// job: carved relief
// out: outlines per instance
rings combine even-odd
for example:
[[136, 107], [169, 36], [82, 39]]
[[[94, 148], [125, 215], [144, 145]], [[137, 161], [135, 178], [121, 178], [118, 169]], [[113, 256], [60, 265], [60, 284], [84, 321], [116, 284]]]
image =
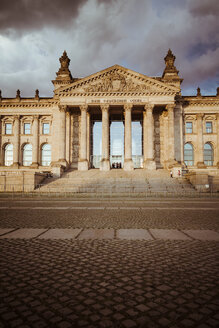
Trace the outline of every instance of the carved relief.
[[135, 91], [150, 91], [151, 89], [150, 87], [145, 85], [146, 84], [139, 84], [130, 78], [126, 78], [124, 75], [120, 74], [117, 72], [112, 72], [106, 76], [96, 83], [90, 84], [86, 87], [83, 88], [85, 92], [119, 92], [124, 91], [128, 92]]

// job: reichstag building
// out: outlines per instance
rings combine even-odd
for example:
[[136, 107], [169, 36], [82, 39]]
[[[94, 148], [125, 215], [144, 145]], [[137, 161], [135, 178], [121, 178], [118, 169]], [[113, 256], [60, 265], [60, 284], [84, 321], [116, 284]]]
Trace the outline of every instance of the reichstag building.
[[38, 89], [32, 98], [24, 98], [18, 89], [15, 98], [4, 98], [4, 94], [0, 92], [0, 120], [1, 124], [0, 139], [0, 171], [11, 171], [22, 170], [36, 172], [51, 171], [55, 176], [60, 176], [64, 170], [73, 169], [84, 171], [93, 168], [105, 171], [118, 168], [128, 171], [135, 169], [151, 170], [162, 169], [185, 168], [189, 171], [196, 171], [200, 170], [218, 175], [219, 165], [219, 87], [213, 96], [203, 96], [199, 87], [195, 96], [181, 96], [181, 85], [182, 79], [178, 74], [173, 53], [170, 49], [164, 59], [165, 63], [163, 74], [159, 77], [149, 77], [118, 65], [113, 66], [84, 78], [77, 78], [72, 75], [69, 69], [70, 60], [65, 51], [60, 59], [60, 67], [57, 73], [56, 79], [52, 81], [54, 88], [54, 96], [50, 98], [40, 97]]

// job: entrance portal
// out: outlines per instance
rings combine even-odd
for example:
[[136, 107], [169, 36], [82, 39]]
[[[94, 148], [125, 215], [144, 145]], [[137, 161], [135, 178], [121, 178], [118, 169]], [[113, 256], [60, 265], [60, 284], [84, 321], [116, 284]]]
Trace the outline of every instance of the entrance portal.
[[110, 131], [110, 162], [111, 168], [121, 168], [123, 167], [124, 159], [124, 125], [122, 121], [113, 121], [111, 122]]

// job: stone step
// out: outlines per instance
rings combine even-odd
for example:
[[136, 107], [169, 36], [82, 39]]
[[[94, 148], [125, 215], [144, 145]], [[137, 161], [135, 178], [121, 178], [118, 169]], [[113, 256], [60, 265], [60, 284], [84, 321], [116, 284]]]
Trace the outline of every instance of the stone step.
[[38, 188], [38, 191], [43, 192], [64, 192], [87, 193], [128, 193], [163, 192], [172, 192], [176, 193], [185, 192], [190, 192], [194, 190], [190, 183], [183, 177], [176, 179], [170, 178], [168, 171], [162, 170], [153, 171], [141, 170], [136, 170], [129, 172], [121, 170], [112, 170], [107, 172], [103, 172], [98, 170], [90, 170], [85, 172], [75, 171], [66, 172], [60, 179], [47, 179], [46, 183]]

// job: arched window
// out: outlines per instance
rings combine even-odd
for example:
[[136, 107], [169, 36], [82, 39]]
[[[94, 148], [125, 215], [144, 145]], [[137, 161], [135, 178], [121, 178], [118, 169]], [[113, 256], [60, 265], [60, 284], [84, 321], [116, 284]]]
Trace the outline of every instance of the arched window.
[[5, 147], [5, 151], [4, 164], [5, 166], [9, 166], [13, 164], [13, 145], [11, 144], [7, 144]]
[[51, 145], [49, 144], [44, 144], [42, 147], [41, 158], [41, 162], [42, 166], [49, 166], [51, 162]]
[[30, 166], [32, 163], [32, 145], [30, 144], [25, 144], [23, 148], [23, 166]]
[[190, 143], [186, 143], [184, 146], [184, 161], [187, 166], [193, 166], [194, 164], [194, 154], [193, 145]]
[[208, 166], [212, 166], [213, 164], [213, 148], [211, 144], [210, 143], [206, 143], [204, 146], [204, 164]]

